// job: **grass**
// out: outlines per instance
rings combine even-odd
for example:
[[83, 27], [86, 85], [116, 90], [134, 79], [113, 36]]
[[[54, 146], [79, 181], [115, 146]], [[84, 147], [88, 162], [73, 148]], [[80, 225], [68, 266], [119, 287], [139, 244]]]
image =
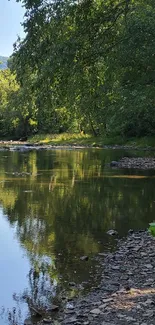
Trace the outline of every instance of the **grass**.
[[39, 134], [29, 138], [28, 142], [31, 143], [45, 144], [62, 145], [81, 145], [97, 147], [97, 146], [112, 145], [118, 145], [131, 146], [140, 148], [149, 147], [155, 147], [155, 137], [130, 138], [124, 138], [120, 136], [110, 137], [101, 136], [95, 137], [89, 134], [73, 133], [74, 134], [68, 133], [63, 133], [61, 134]]
[[[151, 148], [155, 149], [155, 136], [150, 136], [138, 138], [124, 138], [120, 136], [106, 137], [108, 136], [99, 136], [95, 137], [90, 134], [72, 133], [63, 133], [61, 134], [38, 134], [34, 136], [29, 137], [28, 141], [27, 142], [31, 144], [41, 144], [39, 145], [48, 144], [60, 146], [66, 145], [65, 146], [73, 145], [78, 146], [102, 147], [106, 145], [112, 146], [116, 145], [125, 146], [129, 146], [139, 148]], [[10, 143], [11, 142], [7, 139], [1, 139], [0, 146], [2, 146], [4, 141], [8, 142], [8, 145], [13, 145], [14, 141]], [[21, 143], [16, 143], [19, 144]]]
[[63, 133], [61, 134], [39, 134], [34, 136], [30, 138], [29, 137], [29, 142], [35, 143], [50, 144], [58, 144], [62, 143], [65, 144], [66, 142], [71, 143], [83, 141], [89, 140], [91, 136], [87, 134], [86, 135], [82, 134], [78, 134], [74, 133], [73, 134], [67, 133]]
[[72, 133], [63, 133], [61, 134], [44, 134], [36, 135], [30, 138], [29, 138], [28, 142], [31, 143], [47, 144], [60, 145], [77, 145], [94, 146], [94, 147], [106, 145], [112, 145], [117, 144], [122, 145], [124, 144], [124, 140], [120, 137], [110, 138], [109, 136], [108, 138], [101, 136], [95, 137], [89, 134], [84, 134], [78, 133], [80, 134], [75, 133], [71, 134]]
[[[34, 136], [29, 137], [28, 141], [27, 142], [31, 144], [41, 144], [39, 145], [47, 144], [61, 146], [65, 145], [66, 146], [72, 145], [79, 146], [101, 147], [102, 147], [106, 145], [112, 146], [116, 145], [125, 146], [129, 146], [139, 148], [151, 148], [155, 149], [155, 136], [150, 136], [138, 138], [124, 138], [120, 136], [106, 137], [108, 136], [99, 136], [95, 137], [89, 134], [73, 133], [63, 133], [61, 134], [38, 134]], [[3, 141], [7, 141], [9, 146], [10, 145], [10, 141], [7, 139], [1, 139], [0, 146], [3, 145]], [[12, 145], [15, 141], [11, 142]], [[21, 143], [16, 143], [19, 144]]]
[[146, 137], [136, 138], [128, 139], [128, 144], [132, 146], [140, 147], [140, 148], [144, 147], [142, 148], [147, 147], [153, 147], [154, 149], [155, 145], [155, 136], [144, 136]]

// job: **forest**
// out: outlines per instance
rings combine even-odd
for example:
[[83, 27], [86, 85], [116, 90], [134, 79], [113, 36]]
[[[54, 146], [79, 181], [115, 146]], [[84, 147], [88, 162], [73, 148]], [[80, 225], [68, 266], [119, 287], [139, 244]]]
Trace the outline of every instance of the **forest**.
[[138, 137], [154, 134], [155, 124], [155, 2], [151, 0], [51, 0], [18, 0], [25, 8], [25, 16], [22, 24], [25, 32], [25, 39], [18, 38], [14, 44], [14, 51], [8, 62], [8, 69], [0, 71], [0, 138], [4, 137], [17, 139], [35, 134], [70, 132], [79, 132], [90, 133], [96, 136], [100, 135], [130, 137]]

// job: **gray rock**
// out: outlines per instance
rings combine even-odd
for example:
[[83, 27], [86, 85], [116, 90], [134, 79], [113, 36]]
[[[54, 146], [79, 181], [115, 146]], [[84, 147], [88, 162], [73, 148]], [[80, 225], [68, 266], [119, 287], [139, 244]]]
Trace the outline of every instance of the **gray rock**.
[[59, 310], [59, 306], [53, 304], [49, 309], [48, 307], [48, 312], [58, 311]]
[[69, 282], [69, 284], [68, 282], [69, 286], [76, 286], [76, 283], [74, 282]]
[[147, 310], [143, 315], [143, 317], [153, 317], [154, 316], [154, 312], [151, 310]]
[[99, 308], [102, 309], [106, 308], [107, 306], [106, 302], [105, 304], [100, 305]]
[[76, 317], [72, 317], [70, 318], [66, 320], [65, 319], [65, 324], [69, 324], [76, 323], [77, 325], [77, 321], [78, 321]]
[[66, 305], [66, 308], [70, 310], [73, 310], [74, 309], [74, 305], [73, 304], [68, 302]]
[[137, 320], [132, 317], [129, 316], [124, 318], [129, 322], [133, 322]]
[[113, 167], [117, 167], [118, 166], [118, 162], [116, 161], [111, 161], [110, 166]]
[[90, 311], [91, 314], [99, 315], [101, 313], [100, 309], [96, 308]]
[[72, 314], [75, 314], [75, 311], [73, 310], [65, 310], [65, 312], [64, 310], [65, 314], [70, 314], [68, 315]]
[[128, 234], [133, 234], [134, 230], [133, 229], [129, 229]]
[[103, 325], [116, 325], [114, 323], [108, 322], [103, 321], [102, 324]]
[[118, 265], [114, 266], [112, 266], [112, 270], [120, 270], [120, 266]]
[[105, 298], [101, 300], [105, 303], [108, 303], [113, 301], [113, 298]]
[[52, 323], [52, 319], [50, 318], [44, 318], [43, 321], [45, 324], [51, 324]]
[[105, 257], [109, 254], [103, 253], [98, 253], [99, 256], [101, 256]]
[[89, 257], [88, 259], [88, 256], [84, 256], [80, 257], [80, 260], [84, 261], [88, 261]]
[[153, 267], [153, 265], [151, 264], [147, 264], [144, 266], [148, 269], [152, 269]]
[[111, 236], [117, 235], [119, 233], [117, 231], [112, 229], [112, 230], [107, 231], [107, 234]]
[[145, 301], [145, 305], [154, 305], [155, 303], [152, 299], [148, 299]]

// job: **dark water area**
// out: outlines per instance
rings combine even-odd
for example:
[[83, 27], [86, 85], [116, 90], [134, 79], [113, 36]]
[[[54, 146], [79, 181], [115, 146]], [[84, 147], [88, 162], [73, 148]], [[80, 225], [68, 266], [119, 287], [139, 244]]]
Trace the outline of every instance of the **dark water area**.
[[[32, 306], [43, 309], [54, 303], [61, 304], [65, 297], [73, 297], [80, 294], [84, 294], [93, 288], [99, 285], [101, 268], [99, 263], [96, 259], [98, 253], [112, 251], [118, 243], [116, 239], [105, 234], [110, 229], [116, 229], [120, 237], [125, 236], [130, 228], [135, 230], [146, 229], [149, 223], [155, 219], [155, 171], [125, 170], [120, 170], [109, 166], [110, 161], [120, 159], [125, 156], [154, 156], [155, 153], [119, 150], [82, 149], [68, 150], [56, 150], [22, 152], [10, 151], [0, 151], [0, 325], [7, 324], [23, 324], [25, 318], [30, 316]], [[83, 261], [79, 258], [85, 255], [89, 257], [89, 261]]]

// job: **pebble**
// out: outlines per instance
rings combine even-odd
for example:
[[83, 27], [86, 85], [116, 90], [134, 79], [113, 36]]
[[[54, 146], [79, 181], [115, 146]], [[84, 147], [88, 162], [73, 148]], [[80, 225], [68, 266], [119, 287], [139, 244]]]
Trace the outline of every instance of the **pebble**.
[[[60, 324], [93, 325], [151, 325], [155, 324], [154, 316], [155, 314], [155, 278], [154, 265], [155, 240], [146, 231], [144, 232], [130, 233], [127, 238], [119, 240], [117, 251], [104, 256], [104, 263], [100, 286], [92, 288], [92, 292], [83, 298], [77, 298], [68, 302], [66, 306], [67, 311], [58, 313], [66, 319]], [[103, 261], [102, 256], [97, 256], [97, 258]], [[73, 315], [69, 315], [70, 312], [75, 314]], [[41, 323], [36, 325], [43, 325], [43, 322]], [[24, 324], [27, 325], [33, 325], [31, 324]]]
[[76, 317], [71, 317], [73, 318], [67, 319], [66, 324], [70, 324], [75, 323], [77, 324], [77, 320], [78, 321]]
[[143, 315], [143, 317], [152, 317], [154, 314], [155, 313], [151, 310], [146, 311]]
[[107, 231], [107, 234], [111, 236], [117, 235], [119, 233], [117, 231], [112, 229], [112, 230]]
[[103, 321], [105, 322], [102, 322], [102, 325], [116, 325], [113, 323], [107, 322]]
[[101, 313], [100, 309], [97, 308], [92, 310], [89, 312], [92, 314], [97, 314], [97, 315]]
[[68, 282], [69, 286], [76, 286], [76, 283], [74, 282], [69, 282], [69, 284]]
[[155, 169], [155, 158], [148, 157], [148, 158], [143, 157], [131, 158], [127, 157], [123, 157], [120, 161], [119, 160], [115, 166], [118, 168], [128, 168], [145, 169]]
[[48, 310], [49, 312], [53, 311], [57, 311], [59, 308], [59, 306], [57, 305], [52, 305]]
[[103, 302], [106, 303], [113, 301], [113, 298], [105, 298], [107, 299], [102, 299]]
[[145, 302], [146, 305], [154, 305], [155, 304], [153, 300], [151, 299], [147, 299]]
[[43, 320], [43, 322], [46, 324], [51, 324], [52, 320], [51, 318], [46, 319], [45, 317]]
[[88, 259], [88, 256], [84, 256], [80, 257], [80, 260], [84, 261], [88, 261], [89, 257]]
[[147, 264], [144, 266], [148, 269], [152, 269], [153, 267], [153, 265], [151, 264]]
[[74, 309], [74, 305], [73, 304], [68, 302], [66, 305], [66, 308], [70, 310], [73, 310]]
[[129, 317], [125, 317], [125, 318], [128, 322], [132, 322], [136, 321], [133, 317], [127, 316]]
[[106, 303], [99, 306], [100, 309], [104, 309], [107, 305]]

